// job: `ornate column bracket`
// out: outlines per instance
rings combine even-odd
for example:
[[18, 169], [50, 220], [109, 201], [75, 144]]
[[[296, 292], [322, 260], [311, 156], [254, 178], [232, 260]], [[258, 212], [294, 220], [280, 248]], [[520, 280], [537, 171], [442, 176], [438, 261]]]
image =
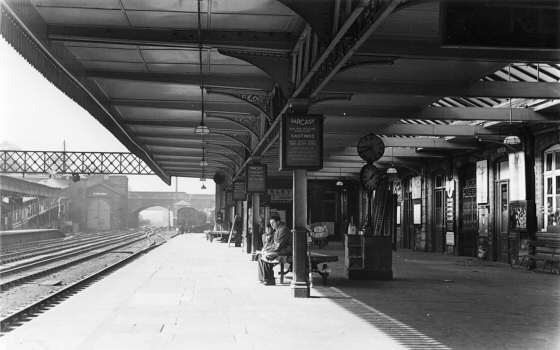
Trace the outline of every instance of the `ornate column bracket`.
[[259, 125], [260, 121], [258, 116], [246, 115], [232, 114], [226, 113], [220, 114], [222, 113], [208, 113], [208, 117], [213, 118], [222, 119], [234, 122], [236, 124], [241, 126], [248, 131], [258, 138], [259, 129]]
[[260, 93], [256, 91], [241, 90], [237, 89], [217, 88], [207, 88], [208, 93], [225, 95], [237, 98], [250, 104], [258, 111], [266, 115], [267, 119], [271, 120], [270, 119], [270, 96], [264, 92]]
[[250, 137], [249, 135], [239, 134], [241, 133], [222, 132], [212, 131], [212, 134], [224, 136], [232, 140], [242, 146], [248, 151], [251, 152], [250, 141]]
[[234, 57], [249, 63], [257, 67], [266, 73], [273, 80], [279, 85], [285, 96], [290, 95], [293, 88], [290, 78], [291, 74], [290, 61], [290, 57], [285, 53], [258, 51], [254, 51], [237, 49], [221, 48], [217, 51], [224, 55]]
[[[204, 145], [206, 145], [221, 148], [219, 149], [224, 150], [221, 154], [229, 159], [233, 161], [237, 164], [244, 161], [244, 152], [243, 148], [236, 146], [219, 144], [219, 143], [204, 141]], [[215, 150], [213, 151], [217, 151], [219, 150]]]

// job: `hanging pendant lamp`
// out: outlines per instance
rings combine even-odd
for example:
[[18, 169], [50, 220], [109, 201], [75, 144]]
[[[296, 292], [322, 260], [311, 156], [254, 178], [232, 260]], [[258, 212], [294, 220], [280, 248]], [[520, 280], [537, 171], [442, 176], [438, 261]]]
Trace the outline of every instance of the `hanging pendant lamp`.
[[398, 173], [397, 169], [394, 166], [394, 162], [393, 151], [394, 147], [391, 147], [391, 154], [392, 152], [391, 159], [391, 167], [388, 168], [386, 172], [387, 174], [391, 174], [393, 175]]
[[336, 183], [336, 186], [340, 187], [344, 186], [344, 185], [341, 173], [341, 168], [339, 168], [339, 177]]

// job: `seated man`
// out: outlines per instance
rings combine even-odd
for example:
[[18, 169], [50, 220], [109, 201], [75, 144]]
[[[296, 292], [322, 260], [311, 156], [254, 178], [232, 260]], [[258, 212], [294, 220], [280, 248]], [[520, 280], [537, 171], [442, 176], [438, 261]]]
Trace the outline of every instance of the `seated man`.
[[258, 261], [258, 275], [260, 282], [266, 285], [275, 285], [273, 266], [277, 263], [276, 258], [281, 255], [291, 255], [292, 245], [291, 247], [292, 234], [285, 224], [281, 223], [279, 216], [273, 215], [270, 219], [270, 224], [272, 228], [272, 243], [264, 246]]

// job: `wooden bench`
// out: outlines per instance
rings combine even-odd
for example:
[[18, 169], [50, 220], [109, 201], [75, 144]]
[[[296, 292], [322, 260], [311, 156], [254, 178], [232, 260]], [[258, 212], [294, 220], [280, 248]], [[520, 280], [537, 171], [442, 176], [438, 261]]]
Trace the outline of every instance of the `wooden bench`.
[[[323, 284], [326, 285], [330, 272], [327, 268], [326, 263], [331, 262], [338, 262], [338, 256], [334, 255], [329, 255], [313, 252], [312, 251], [310, 258], [306, 258], [306, 265], [309, 264], [309, 259], [311, 263], [311, 272], [319, 274], [322, 278]], [[280, 278], [280, 284], [284, 283], [284, 277], [288, 272], [292, 272], [292, 268], [293, 264], [291, 256], [279, 256], [277, 260], [280, 266], [280, 270], [279, 274]], [[290, 268], [286, 271], [285, 268], [285, 264], [290, 264]], [[326, 264], [323, 266], [319, 270], [319, 264]]]
[[560, 233], [537, 233], [537, 239], [529, 242], [529, 247], [533, 248], [534, 254], [530, 254], [525, 257], [526, 261], [525, 262], [529, 268], [538, 268], [538, 262], [542, 262], [542, 268], [545, 269], [549, 266], [550, 272], [554, 272], [555, 268], [556, 273], [560, 273], [559, 265], [560, 261]]

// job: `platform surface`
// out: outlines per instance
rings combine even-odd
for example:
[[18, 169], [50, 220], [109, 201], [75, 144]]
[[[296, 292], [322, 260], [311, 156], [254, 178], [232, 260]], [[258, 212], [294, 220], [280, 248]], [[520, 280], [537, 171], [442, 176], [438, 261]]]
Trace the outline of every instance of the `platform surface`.
[[[34, 318], [0, 338], [0, 349], [257, 349], [344, 349], [413, 349], [481, 348], [476, 334], [471, 334], [469, 342], [465, 334], [473, 325], [455, 323], [454, 315], [468, 315], [469, 306], [454, 302], [445, 289], [453, 284], [441, 282], [442, 291], [434, 288], [425, 289], [426, 277], [420, 277], [418, 284], [413, 280], [382, 282], [364, 282], [346, 281], [335, 276], [332, 287], [314, 287], [310, 299], [294, 299], [289, 285], [263, 286], [257, 283], [256, 264], [238, 248], [221, 243], [206, 241], [203, 235], [190, 234], [177, 237]], [[481, 316], [504, 322], [495, 322], [489, 331], [498, 334], [506, 328], [510, 332], [523, 329], [491, 311]], [[433, 279], [434, 269], [425, 269], [427, 263], [417, 259], [414, 264], [424, 269], [415, 272]], [[472, 298], [467, 303], [482, 296], [476, 293], [481, 281], [473, 280], [469, 287]], [[426, 297], [430, 302], [430, 313], [437, 317], [427, 317], [421, 308]], [[538, 348], [548, 349], [554, 340], [549, 336]], [[453, 344], [453, 331], [458, 337], [460, 344]], [[448, 317], [447, 324], [439, 318], [440, 313]], [[540, 325], [540, 330], [551, 330], [550, 325]], [[545, 276], [545, 280], [555, 281], [556, 276]], [[400, 297], [400, 305], [394, 305], [395, 296]], [[435, 266], [450, 266], [437, 260]], [[416, 307], [410, 305], [411, 298], [417, 300]], [[430, 295], [414, 294], [419, 289]], [[391, 284], [404, 290], [388, 289]], [[432, 322], [430, 327], [420, 321]], [[478, 323], [476, 316], [469, 322]], [[374, 301], [369, 300], [368, 296], [374, 296]], [[440, 302], [433, 301], [441, 296]]]

